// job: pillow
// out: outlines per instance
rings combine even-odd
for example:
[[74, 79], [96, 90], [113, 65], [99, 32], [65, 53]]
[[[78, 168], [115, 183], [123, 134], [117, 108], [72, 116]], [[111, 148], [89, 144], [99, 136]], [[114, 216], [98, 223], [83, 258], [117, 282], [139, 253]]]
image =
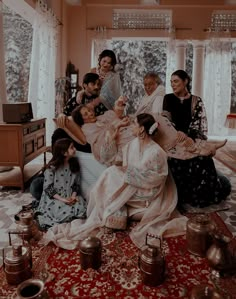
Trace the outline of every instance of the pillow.
[[[80, 126], [75, 123], [71, 117], [67, 117], [67, 118], [65, 122], [65, 127], [62, 128], [74, 141], [80, 144], [84, 145], [87, 143], [86, 138]], [[61, 128], [58, 124], [57, 119], [53, 119], [56, 125], [56, 126]]]

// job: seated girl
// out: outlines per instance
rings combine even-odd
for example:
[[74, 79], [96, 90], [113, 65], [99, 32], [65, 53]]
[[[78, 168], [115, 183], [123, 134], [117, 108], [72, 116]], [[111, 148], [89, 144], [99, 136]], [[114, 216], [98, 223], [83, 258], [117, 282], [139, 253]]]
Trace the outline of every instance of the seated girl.
[[44, 174], [44, 178], [43, 191], [39, 205], [36, 211], [39, 212], [38, 221], [41, 228], [46, 229], [56, 224], [73, 221], [73, 219], [86, 217], [86, 202], [80, 195], [80, 169], [78, 160], [75, 156], [76, 150], [70, 139], [65, 139], [65, 138], [56, 141], [53, 147], [52, 158], [46, 167]]
[[70, 223], [54, 226], [45, 234], [41, 243], [46, 244], [52, 241], [58, 246], [68, 249], [74, 249], [80, 240], [95, 232], [94, 230], [105, 225], [108, 217], [126, 205], [128, 206], [129, 216], [136, 216], [141, 220], [131, 232], [130, 237], [136, 246], [141, 247], [145, 244], [146, 233], [149, 233], [161, 236], [176, 236], [185, 232], [187, 218], [181, 215], [175, 210], [177, 203], [177, 194], [175, 185], [172, 177], [168, 175], [168, 171], [167, 156], [164, 150], [151, 139], [157, 133], [158, 125], [153, 117], [149, 114], [144, 113], [137, 116], [131, 127], [135, 138], [123, 148], [122, 155], [123, 166], [112, 165], [104, 171], [92, 189], [90, 194], [87, 212], [87, 219], [83, 225], [80, 220], [75, 220]]

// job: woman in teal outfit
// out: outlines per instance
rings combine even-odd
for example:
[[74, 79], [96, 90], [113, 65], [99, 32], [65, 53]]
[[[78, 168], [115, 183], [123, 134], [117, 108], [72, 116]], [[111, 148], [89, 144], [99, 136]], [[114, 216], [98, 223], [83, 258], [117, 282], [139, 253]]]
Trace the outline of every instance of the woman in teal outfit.
[[64, 138], [56, 141], [53, 147], [53, 157], [46, 167], [44, 174], [44, 182], [43, 191], [39, 205], [36, 211], [39, 212], [38, 221], [41, 228], [46, 229], [56, 224], [68, 222], [72, 221], [74, 219], [85, 218], [86, 214], [86, 202], [80, 194], [80, 169], [78, 160], [75, 156], [76, 150], [71, 139]]

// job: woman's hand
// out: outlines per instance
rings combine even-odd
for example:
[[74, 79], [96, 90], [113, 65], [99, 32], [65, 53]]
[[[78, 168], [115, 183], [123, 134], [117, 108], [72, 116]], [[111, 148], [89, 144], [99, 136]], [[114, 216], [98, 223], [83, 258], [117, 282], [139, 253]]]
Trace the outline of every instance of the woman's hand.
[[189, 147], [194, 147], [195, 145], [195, 143], [193, 139], [189, 137], [186, 137], [186, 140], [184, 140], [184, 146], [188, 148]]
[[178, 142], [182, 142], [186, 140], [187, 136], [184, 132], [180, 131], [177, 131], [177, 135], [176, 140]]
[[67, 116], [63, 114], [59, 114], [57, 118], [57, 127], [62, 128], [62, 129], [65, 128], [66, 120], [67, 120]]
[[66, 200], [64, 201], [67, 205], [71, 205], [70, 206], [75, 204], [77, 200], [77, 198], [75, 197], [69, 197], [64, 199]]
[[117, 126], [118, 129], [122, 127], [125, 127], [129, 125], [130, 124], [130, 120], [129, 117], [125, 116], [127, 117], [122, 118], [119, 122]]

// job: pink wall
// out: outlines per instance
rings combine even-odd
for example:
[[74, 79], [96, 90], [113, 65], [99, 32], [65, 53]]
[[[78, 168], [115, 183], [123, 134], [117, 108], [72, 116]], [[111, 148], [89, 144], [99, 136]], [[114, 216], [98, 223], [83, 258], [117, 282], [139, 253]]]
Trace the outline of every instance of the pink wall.
[[[158, 37], [167, 36], [166, 32], [162, 30], [112, 30], [112, 12], [114, 8], [144, 8], [149, 9], [153, 7], [136, 5], [141, 2], [137, 0], [120, 1], [116, 0], [87, 0], [86, 5], [76, 6], [67, 5], [64, 0], [51, 0], [52, 7], [56, 14], [63, 24], [61, 31], [61, 37], [60, 56], [58, 72], [62, 77], [65, 73], [66, 65], [69, 60], [80, 70], [80, 83], [84, 74], [90, 70], [91, 52], [91, 43], [95, 33], [93, 29], [99, 26], [107, 26], [107, 37]], [[214, 10], [236, 9], [236, 6], [230, 5], [222, 5], [225, 0], [214, 0], [215, 6], [208, 4], [213, 2], [209, 0], [200, 0], [196, 1], [190, 0], [161, 0], [161, 5], [154, 7], [156, 9], [172, 9], [173, 15], [173, 24], [176, 28], [176, 39], [202, 40], [207, 38], [207, 32], [204, 31], [210, 26], [211, 15]], [[236, 32], [231, 34], [236, 38]], [[85, 4], [85, 0], [81, 1]], [[113, 2], [113, 5], [108, 4]]]

